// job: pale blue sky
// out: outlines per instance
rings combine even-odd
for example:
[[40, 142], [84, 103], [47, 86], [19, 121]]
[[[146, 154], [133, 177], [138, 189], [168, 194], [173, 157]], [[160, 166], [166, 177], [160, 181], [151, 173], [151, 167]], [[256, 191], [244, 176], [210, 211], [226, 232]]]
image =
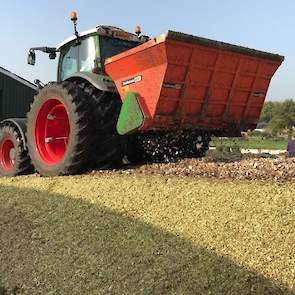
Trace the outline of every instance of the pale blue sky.
[[26, 59], [28, 48], [36, 46], [55, 46], [73, 33], [72, 25], [69, 19], [70, 12], [74, 9], [78, 11], [79, 19], [78, 27], [80, 31], [92, 28], [99, 24], [108, 24], [118, 26], [132, 32], [137, 24], [141, 25], [144, 33], [153, 37], [170, 29], [201, 36], [215, 39], [281, 54], [286, 56], [286, 60], [273, 79], [268, 95], [268, 99], [275, 100], [290, 98], [295, 98], [295, 53], [294, 24], [295, 0], [280, 1], [276, 0], [245, 1], [229, 0], [201, 0], [139, 1], [127, 0], [121, 1], [83, 0], [54, 0], [48, 1], [18, 0], [2, 1], [0, 13], [0, 33], [1, 43], [0, 65], [31, 81], [37, 78], [46, 81], [56, 79], [56, 64], [41, 53], [37, 55], [37, 63], [34, 68], [26, 64]]

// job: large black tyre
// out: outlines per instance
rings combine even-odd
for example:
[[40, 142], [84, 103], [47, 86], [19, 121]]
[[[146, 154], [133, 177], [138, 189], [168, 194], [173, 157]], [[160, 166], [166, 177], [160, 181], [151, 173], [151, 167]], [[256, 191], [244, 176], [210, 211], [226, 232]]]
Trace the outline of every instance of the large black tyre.
[[10, 122], [6, 122], [0, 125], [0, 176], [5, 176], [9, 177], [28, 174], [34, 171], [27, 149], [26, 149], [20, 132], [14, 124]]
[[141, 137], [137, 134], [130, 134], [132, 135], [127, 135], [126, 138], [124, 148], [124, 153], [127, 157], [128, 160], [131, 164], [136, 165], [142, 164], [148, 161], [148, 156], [144, 148], [144, 142], [139, 138]]
[[87, 169], [87, 163], [93, 142], [93, 118], [91, 114], [91, 107], [85, 93], [73, 83], [69, 82], [62, 82], [48, 85], [41, 89], [35, 98], [27, 117], [28, 118], [27, 129], [28, 148], [32, 162], [36, 169], [41, 175], [46, 176], [77, 174]]
[[103, 169], [108, 169], [117, 168], [122, 165], [124, 137], [119, 135], [116, 129], [116, 126], [121, 108], [122, 103], [119, 95], [115, 93], [104, 92], [96, 88], [92, 85], [86, 82], [81, 81], [77, 81], [76, 84], [81, 88], [88, 98], [91, 105], [92, 113], [94, 120], [93, 147], [90, 156], [89, 162], [95, 164], [94, 168]]

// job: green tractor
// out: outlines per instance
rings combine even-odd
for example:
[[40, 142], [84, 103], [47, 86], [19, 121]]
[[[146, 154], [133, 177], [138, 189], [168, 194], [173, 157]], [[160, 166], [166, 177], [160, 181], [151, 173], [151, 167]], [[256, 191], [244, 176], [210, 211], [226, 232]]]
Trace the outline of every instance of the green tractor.
[[114, 83], [105, 73], [104, 62], [109, 57], [139, 45], [147, 41], [148, 37], [140, 35], [140, 30], [138, 26], [136, 34], [128, 33], [118, 28], [110, 26], [98, 26], [93, 29], [79, 34], [76, 28], [77, 16], [74, 12], [71, 18], [75, 26], [75, 35], [67, 39], [55, 48], [49, 47], [38, 47], [29, 49], [28, 63], [34, 66], [36, 58], [35, 52], [39, 50], [48, 54], [50, 59], [55, 59], [59, 52], [59, 57], [57, 75], [57, 82], [52, 82], [46, 85], [37, 80], [39, 90], [28, 114], [26, 124], [22, 121], [22, 126], [9, 121], [2, 124], [0, 128], [0, 139], [3, 144], [1, 151], [0, 175], [9, 176], [28, 173], [33, 167], [42, 175], [46, 176], [76, 174], [92, 167], [103, 169], [114, 167], [121, 163], [123, 156], [121, 138], [115, 129], [122, 103]]

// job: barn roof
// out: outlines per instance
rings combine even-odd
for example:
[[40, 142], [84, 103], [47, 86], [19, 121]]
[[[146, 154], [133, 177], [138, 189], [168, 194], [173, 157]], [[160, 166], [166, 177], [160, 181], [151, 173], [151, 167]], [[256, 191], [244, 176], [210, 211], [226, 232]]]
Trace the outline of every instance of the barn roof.
[[37, 87], [36, 85], [25, 79], [15, 74], [4, 68], [0, 67], [0, 74], [2, 74], [11, 78], [21, 83], [26, 86], [31, 88], [35, 90]]

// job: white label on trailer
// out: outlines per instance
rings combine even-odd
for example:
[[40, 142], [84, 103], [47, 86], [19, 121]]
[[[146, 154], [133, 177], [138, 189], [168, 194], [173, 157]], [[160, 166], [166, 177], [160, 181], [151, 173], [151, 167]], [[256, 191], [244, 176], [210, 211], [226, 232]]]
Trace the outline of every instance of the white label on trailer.
[[142, 76], [140, 75], [141, 76], [137, 76], [124, 81], [122, 81], [122, 86], [126, 86], [132, 84], [142, 81]]

